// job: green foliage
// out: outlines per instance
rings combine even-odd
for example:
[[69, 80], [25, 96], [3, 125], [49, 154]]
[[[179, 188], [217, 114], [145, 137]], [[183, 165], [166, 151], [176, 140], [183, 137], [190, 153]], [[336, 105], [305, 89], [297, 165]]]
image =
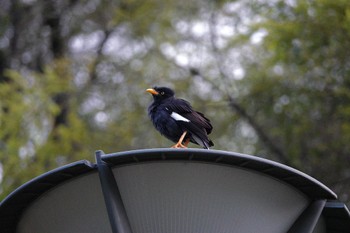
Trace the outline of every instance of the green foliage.
[[[0, 57], [0, 90], [0, 165], [1, 182], [0, 199], [31, 178], [58, 166], [82, 159], [93, 160], [93, 152], [100, 148], [107, 153], [140, 148], [169, 147], [171, 143], [155, 131], [147, 115], [147, 107], [152, 98], [143, 90], [155, 85], [165, 85], [175, 88], [177, 96], [191, 101], [196, 109], [203, 112], [211, 119], [214, 126], [212, 137], [216, 149], [238, 151], [278, 160], [282, 158], [290, 165], [318, 178], [339, 193], [344, 200], [349, 200], [350, 181], [348, 156], [350, 135], [350, 51], [350, 2], [345, 0], [247, 1], [209, 1], [197, 0], [163, 1], [159, 0], [141, 1], [136, 0], [102, 1], [89, 0], [79, 1], [22, 1], [12, 5], [10, 0], [4, 6], [11, 14], [0, 16]], [[244, 113], [232, 108], [228, 100], [234, 100]], [[284, 153], [280, 156], [273, 148], [277, 148]], [[266, 139], [258, 131], [259, 127], [265, 135]], [[260, 40], [253, 38], [262, 35]]]
[[[262, 43], [261, 53], [265, 54], [264, 59], [259, 62], [259, 67], [255, 69], [255, 63], [246, 62], [247, 78], [242, 81], [242, 85], [249, 89], [246, 95], [240, 97], [251, 114], [257, 117], [263, 126], [291, 159], [291, 165], [296, 167], [318, 178], [341, 193], [346, 193], [350, 186], [348, 174], [350, 165], [348, 157], [349, 147], [349, 131], [350, 119], [347, 114], [350, 101], [349, 95], [350, 87], [349, 82], [350, 68], [348, 59], [350, 55], [349, 32], [348, 28], [350, 1], [337, 1], [317, 0], [315, 1], [296, 1], [296, 5], [289, 5], [283, 1], [279, 1], [276, 8], [270, 8], [267, 12], [265, 20], [256, 25], [256, 30], [266, 29], [267, 34]], [[340, 198], [348, 199], [347, 193]]]

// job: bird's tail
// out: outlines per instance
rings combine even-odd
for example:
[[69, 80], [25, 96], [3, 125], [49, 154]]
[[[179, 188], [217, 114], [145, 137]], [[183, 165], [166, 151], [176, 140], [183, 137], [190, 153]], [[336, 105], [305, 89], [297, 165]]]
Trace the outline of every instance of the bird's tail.
[[214, 143], [209, 139], [202, 139], [199, 137], [193, 134], [192, 135], [194, 140], [205, 149], [209, 149], [208, 150], [211, 148], [209, 147], [214, 145]]
[[209, 150], [211, 146], [214, 146], [214, 143], [209, 139], [208, 143], [203, 140], [203, 144], [204, 144], [203, 148], [206, 149], [208, 149]]

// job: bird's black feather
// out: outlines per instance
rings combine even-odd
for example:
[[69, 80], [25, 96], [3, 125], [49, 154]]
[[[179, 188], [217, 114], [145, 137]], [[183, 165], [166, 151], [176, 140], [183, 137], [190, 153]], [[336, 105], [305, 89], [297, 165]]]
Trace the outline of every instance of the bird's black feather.
[[[175, 98], [174, 91], [169, 88], [163, 87], [153, 87], [157, 94], [152, 94], [154, 99], [153, 103], [148, 107], [148, 113], [156, 129], [163, 135], [172, 141], [177, 142], [183, 133], [187, 131], [186, 139], [190, 139], [191, 142], [198, 144], [207, 149], [215, 144], [206, 136], [210, 134], [213, 128], [209, 119], [204, 116], [204, 114], [194, 110], [189, 102], [185, 100]], [[175, 119], [172, 113], [176, 114]]]

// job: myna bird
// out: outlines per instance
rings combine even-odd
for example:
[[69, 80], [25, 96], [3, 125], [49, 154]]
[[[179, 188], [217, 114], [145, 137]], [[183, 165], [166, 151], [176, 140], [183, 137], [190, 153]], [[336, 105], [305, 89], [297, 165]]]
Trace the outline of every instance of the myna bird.
[[172, 148], [186, 148], [190, 141], [191, 142], [200, 145], [205, 149], [209, 149], [209, 147], [214, 145], [207, 135], [211, 133], [213, 127], [212, 126], [209, 119], [204, 116], [205, 115], [192, 109], [190, 103], [183, 99], [175, 98], [175, 94], [172, 89], [165, 87], [155, 87], [147, 90], [146, 91], [153, 95], [153, 103], [148, 108], [148, 113], [156, 129], [163, 135], [170, 140], [177, 143]]

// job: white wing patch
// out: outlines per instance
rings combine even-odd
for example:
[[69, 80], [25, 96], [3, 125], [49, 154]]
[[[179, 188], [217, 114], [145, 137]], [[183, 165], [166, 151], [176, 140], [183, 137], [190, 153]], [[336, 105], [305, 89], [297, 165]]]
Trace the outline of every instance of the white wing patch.
[[181, 121], [190, 122], [190, 120], [186, 118], [175, 112], [172, 112], [170, 116], [177, 121]]

